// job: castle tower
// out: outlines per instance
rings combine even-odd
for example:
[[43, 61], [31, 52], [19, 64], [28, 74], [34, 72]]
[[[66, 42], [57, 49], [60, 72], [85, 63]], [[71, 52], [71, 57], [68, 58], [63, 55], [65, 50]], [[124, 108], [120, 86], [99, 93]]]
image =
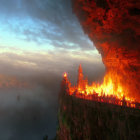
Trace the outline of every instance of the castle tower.
[[79, 67], [78, 72], [78, 79], [77, 83], [78, 89], [83, 89], [84, 84], [84, 80], [83, 77], [84, 79], [82, 67], [80, 63]]

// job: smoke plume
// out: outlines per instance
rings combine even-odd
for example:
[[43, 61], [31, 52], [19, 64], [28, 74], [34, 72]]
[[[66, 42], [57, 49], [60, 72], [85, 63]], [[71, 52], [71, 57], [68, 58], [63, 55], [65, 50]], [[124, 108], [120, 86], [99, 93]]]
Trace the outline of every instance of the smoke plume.
[[140, 21], [139, 16], [140, 12], [139, 5], [140, 7], [140, 2], [136, 0], [99, 0], [72, 0], [73, 5], [73, 9], [79, 20], [82, 26], [84, 31], [94, 43], [96, 47], [102, 56], [102, 60], [106, 68], [106, 73], [112, 75], [111, 77], [114, 83], [120, 82], [123, 87], [128, 95], [137, 99], [140, 100], [139, 88], [140, 86], [140, 62], [139, 64], [140, 56], [140, 27], [139, 29]]

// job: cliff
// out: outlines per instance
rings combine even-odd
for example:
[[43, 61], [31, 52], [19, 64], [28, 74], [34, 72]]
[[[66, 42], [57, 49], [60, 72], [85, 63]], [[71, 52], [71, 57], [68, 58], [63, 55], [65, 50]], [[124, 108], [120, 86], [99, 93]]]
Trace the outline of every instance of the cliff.
[[140, 136], [140, 110], [138, 109], [121, 106], [114, 105], [112, 104], [104, 103], [77, 98], [68, 94], [68, 90], [67, 86], [63, 80], [59, 99], [60, 103], [59, 112], [58, 116], [59, 120], [59, 127], [57, 133], [57, 140], [133, 140], [138, 140]]

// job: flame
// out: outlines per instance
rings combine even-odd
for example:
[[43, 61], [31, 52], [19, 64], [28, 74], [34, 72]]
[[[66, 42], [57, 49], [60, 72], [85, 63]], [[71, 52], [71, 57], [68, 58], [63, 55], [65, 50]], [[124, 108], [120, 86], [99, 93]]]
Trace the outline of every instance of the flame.
[[90, 94], [94, 91], [94, 92], [98, 93], [99, 97], [100, 95], [101, 97], [102, 93], [106, 95], [106, 96], [109, 95], [117, 96], [120, 100], [121, 99], [123, 98], [125, 94], [124, 95], [124, 90], [119, 82], [115, 84], [115, 82], [114, 84], [112, 78], [111, 74], [107, 74], [104, 78], [104, 79], [102, 84], [94, 83], [90, 86], [87, 85], [87, 87], [86, 91]]
[[64, 72], [63, 77], [66, 78], [67, 78], [67, 74], [68, 73]]
[[88, 80], [84, 78], [81, 65], [79, 66], [78, 75], [78, 79], [77, 84], [76, 86], [72, 86], [67, 77], [67, 73], [64, 73], [64, 77], [68, 80], [66, 80], [69, 90], [69, 94], [71, 95], [75, 95], [77, 97], [94, 100], [120, 105], [124, 105], [128, 107], [136, 107], [136, 99], [128, 96], [128, 91], [122, 85], [120, 81], [121, 81], [118, 75], [112, 72], [110, 72], [106, 74], [102, 83], [102, 84], [97, 83], [93, 82], [90, 86], [88, 83]]

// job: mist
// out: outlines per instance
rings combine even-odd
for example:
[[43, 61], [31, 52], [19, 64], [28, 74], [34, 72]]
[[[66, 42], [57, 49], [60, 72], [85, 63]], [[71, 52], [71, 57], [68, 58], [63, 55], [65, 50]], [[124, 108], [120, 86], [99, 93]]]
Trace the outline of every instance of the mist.
[[69, 78], [73, 85], [76, 84], [77, 78], [77, 72], [79, 64], [82, 64], [85, 77], [88, 77], [90, 83], [94, 80], [101, 80], [104, 74], [105, 70], [100, 54], [98, 53], [93, 44], [84, 33], [76, 17], [72, 11], [71, 2], [70, 0], [65, 1], [65, 0], [24, 0], [0, 0], [0, 18], [1, 22], [0, 35], [0, 115], [0, 140], [41, 140], [47, 134], [50, 140], [55, 137], [57, 128], [57, 116], [59, 104], [58, 103], [58, 99], [63, 73], [67, 72]]
[[[57, 126], [58, 101], [58, 97], [63, 73], [68, 71], [68, 76], [72, 84], [76, 84], [77, 78], [77, 72], [79, 64], [82, 64], [85, 76], [89, 78], [89, 81], [98, 80], [104, 75], [104, 67], [101, 61], [99, 56], [95, 54], [88, 54], [84, 51], [71, 52], [67, 51], [60, 51], [56, 53], [50, 52], [45, 54], [37, 53], [33, 53], [29, 52], [25, 54], [19, 55], [15, 53], [4, 53], [1, 55], [0, 66], [1, 64], [0, 73], [1, 73], [0, 80], [1, 85], [0, 96], [0, 113], [1, 111], [0, 120], [0, 139], [5, 140], [11, 140], [18, 139], [23, 140], [32, 139], [36, 140], [41, 139], [46, 135], [48, 135], [49, 139], [54, 138], [56, 134]], [[80, 59], [81, 56], [84, 59]], [[96, 55], [96, 60], [94, 59]]]

